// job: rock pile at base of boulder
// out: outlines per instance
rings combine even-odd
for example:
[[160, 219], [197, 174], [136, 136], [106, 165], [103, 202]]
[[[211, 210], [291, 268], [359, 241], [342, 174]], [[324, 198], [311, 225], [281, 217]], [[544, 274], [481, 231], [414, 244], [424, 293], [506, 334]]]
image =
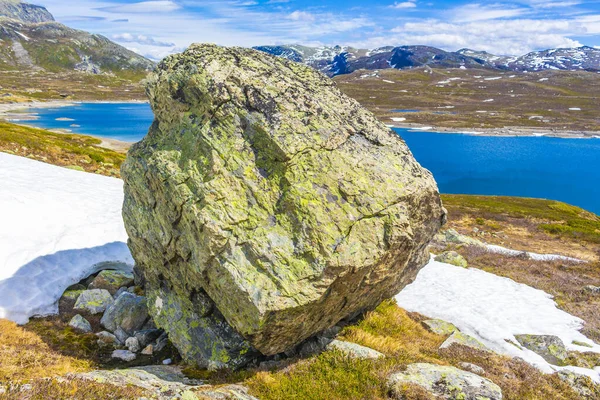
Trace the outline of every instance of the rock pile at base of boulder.
[[446, 219], [433, 176], [417, 163], [401, 138], [355, 101], [342, 94], [331, 80], [311, 68], [249, 49], [219, 47], [212, 45], [193, 45], [182, 54], [166, 57], [148, 79], [147, 92], [156, 118], [147, 136], [132, 147], [121, 170], [125, 185], [124, 219], [139, 277], [144, 281], [150, 313], [159, 327], [165, 329], [185, 360], [203, 367], [240, 367], [257, 354], [274, 355], [285, 351], [342, 320], [373, 308], [411, 283], [428, 260], [427, 245]]

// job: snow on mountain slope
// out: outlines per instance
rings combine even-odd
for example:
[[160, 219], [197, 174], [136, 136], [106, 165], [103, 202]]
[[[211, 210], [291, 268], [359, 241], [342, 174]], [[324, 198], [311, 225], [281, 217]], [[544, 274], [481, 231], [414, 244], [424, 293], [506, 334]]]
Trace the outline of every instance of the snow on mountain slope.
[[133, 261], [126, 245], [127, 238], [121, 215], [123, 192], [121, 180], [62, 168], [16, 156], [0, 153], [0, 219], [2, 223], [0, 231], [0, 318], [7, 318], [23, 324], [32, 315], [53, 313], [57, 311], [57, 301], [66, 288], [102, 268], [102, 262], [118, 262], [121, 269], [131, 269]]
[[[559, 309], [549, 294], [506, 278], [497, 276], [478, 269], [468, 269], [438, 262], [431, 259], [430, 263], [420, 271], [414, 283], [408, 286], [395, 297], [399, 306], [409, 311], [417, 312], [432, 318], [438, 318], [452, 323], [465, 333], [476, 338], [493, 351], [515, 357], [520, 357], [548, 373], [561, 369], [548, 363], [539, 355], [527, 349], [520, 349], [506, 340], [518, 343], [514, 335], [522, 334], [543, 335], [554, 335], [560, 337], [569, 350], [600, 352], [600, 347], [578, 331], [583, 327], [584, 321]], [[587, 375], [600, 383], [600, 371], [571, 367], [567, 368]], [[588, 343], [590, 348], [574, 345], [573, 341]]]

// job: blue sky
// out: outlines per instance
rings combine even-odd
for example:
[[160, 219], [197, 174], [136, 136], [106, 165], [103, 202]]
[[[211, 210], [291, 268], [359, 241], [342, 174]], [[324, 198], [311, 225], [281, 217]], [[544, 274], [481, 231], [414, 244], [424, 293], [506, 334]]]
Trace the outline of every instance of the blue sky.
[[372, 48], [389, 45], [424, 44], [451, 50], [467, 47], [499, 54], [522, 54], [534, 50], [585, 45], [600, 46], [600, 0], [530, 0], [508, 1], [395, 0], [337, 0], [327, 1], [305, 0], [160, 0], [138, 1], [110, 0], [28, 0], [47, 7], [59, 21], [73, 27], [104, 35], [131, 49], [151, 58], [158, 59], [170, 53], [180, 51], [193, 42], [211, 42], [219, 44], [247, 46], [297, 43], [309, 45], [349, 45], [361, 48]]

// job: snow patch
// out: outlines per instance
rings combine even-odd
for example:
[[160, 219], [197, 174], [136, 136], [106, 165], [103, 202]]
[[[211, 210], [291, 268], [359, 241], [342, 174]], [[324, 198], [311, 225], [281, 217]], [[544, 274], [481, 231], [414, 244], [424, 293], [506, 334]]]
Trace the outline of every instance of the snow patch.
[[0, 180], [2, 187], [0, 194], [0, 218], [2, 225], [0, 232], [0, 318], [7, 318], [23, 324], [33, 315], [45, 315], [57, 312], [57, 301], [68, 286], [103, 268], [106, 262], [116, 262], [119, 269], [132, 270], [133, 260], [126, 245], [127, 237], [122, 220], [123, 184], [121, 180], [62, 168], [21, 157], [0, 153]]
[[[514, 334], [553, 335], [560, 337], [568, 349], [582, 351], [591, 351], [600, 353], [600, 347], [581, 333], [584, 321], [559, 309], [549, 294], [520, 283], [476, 269], [467, 269], [437, 262], [432, 259], [420, 272], [415, 281], [399, 293], [395, 298], [399, 306], [411, 312], [418, 312], [431, 318], [438, 318], [454, 324], [463, 332], [478, 339], [493, 351], [515, 357], [520, 357], [547, 373], [560, 369], [547, 363], [542, 357], [526, 349], [521, 349], [506, 341], [517, 342]], [[590, 369], [580, 369], [596, 381], [600, 383], [600, 373]], [[592, 348], [584, 348], [572, 344], [573, 340], [589, 344]]]

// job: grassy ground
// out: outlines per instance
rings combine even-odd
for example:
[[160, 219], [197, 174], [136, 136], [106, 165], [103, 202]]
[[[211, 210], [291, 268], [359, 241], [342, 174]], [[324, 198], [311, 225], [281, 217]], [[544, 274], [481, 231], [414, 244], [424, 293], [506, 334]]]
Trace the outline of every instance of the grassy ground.
[[[385, 122], [391, 124], [391, 117], [404, 117], [409, 122], [451, 128], [482, 128], [527, 127], [564, 130], [600, 131], [600, 81], [596, 73], [585, 72], [548, 71], [529, 73], [505, 72], [486, 70], [435, 69], [417, 68], [405, 70], [382, 70], [374, 77], [372, 71], [359, 71], [352, 74], [339, 76], [334, 79], [342, 90], [368, 108]], [[417, 113], [397, 113], [390, 110], [415, 109], [422, 111]], [[572, 111], [568, 108], [581, 108], [581, 111]]]
[[125, 160], [125, 154], [100, 147], [101, 139], [80, 135], [56, 133], [35, 128], [31, 128], [0, 121], [0, 151], [74, 169], [110, 176], [118, 177], [121, 163]]
[[123, 100], [146, 100], [145, 92], [140, 82], [146, 75], [140, 75], [132, 76], [128, 79], [107, 75], [95, 75], [78, 72], [59, 73], [27, 71], [6, 70], [8, 71], [0, 71], [0, 103], [8, 103], [32, 101], [67, 100], [81, 101], [88, 100], [118, 101]]

